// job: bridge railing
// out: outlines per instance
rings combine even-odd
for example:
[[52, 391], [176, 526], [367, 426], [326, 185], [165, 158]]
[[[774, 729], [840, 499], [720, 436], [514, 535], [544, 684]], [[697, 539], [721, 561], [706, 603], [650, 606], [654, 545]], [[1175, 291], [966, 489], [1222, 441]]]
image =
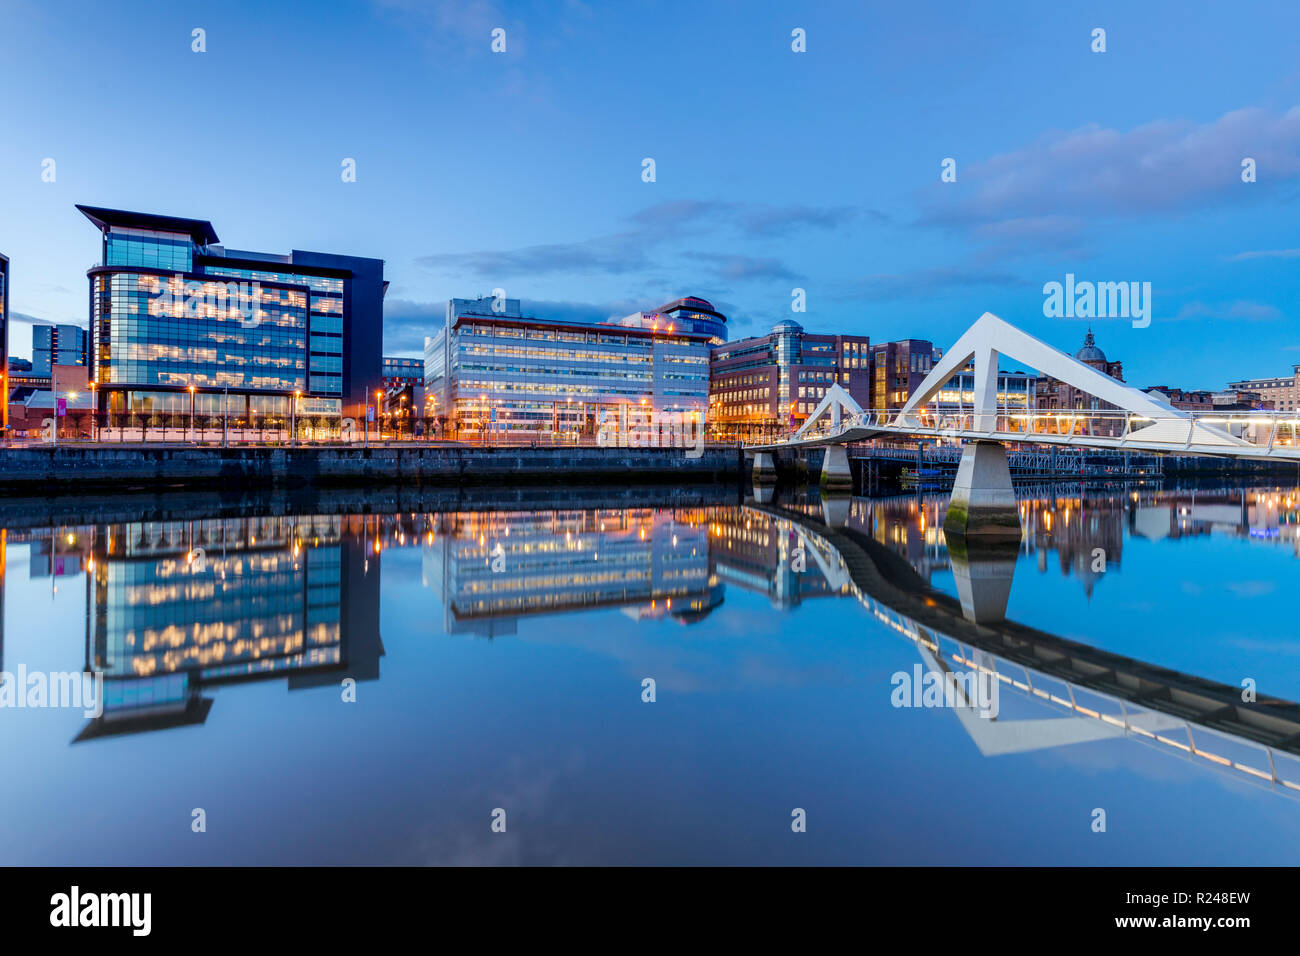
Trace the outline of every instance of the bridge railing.
[[1146, 415], [1120, 410], [1021, 410], [986, 412], [923, 409], [912, 409], [904, 418], [901, 411], [871, 413], [873, 425], [899, 431], [912, 428], [920, 432], [1005, 435], [1050, 436], [1057, 438], [1106, 438], [1122, 443], [1132, 439], [1150, 443], [1166, 444], [1171, 448], [1212, 445], [1254, 446], [1261, 451], [1290, 449], [1300, 453], [1300, 410], [1197, 411], [1159, 415]]
[[898, 434], [948, 436], [968, 439], [979, 435], [1032, 441], [1038, 436], [1052, 443], [1061, 442], [1087, 444], [1089, 439], [1105, 439], [1099, 445], [1121, 447], [1132, 440], [1135, 444], [1164, 446], [1175, 452], [1181, 449], [1234, 448], [1300, 459], [1300, 411], [1254, 410], [1171, 412], [1167, 415], [1145, 415], [1116, 409], [1043, 409], [982, 411], [928, 407], [909, 410], [904, 417], [901, 409], [866, 410], [856, 415], [845, 415], [837, 428], [828, 420], [801, 434], [792, 431], [785, 440], [828, 441], [852, 431], [883, 431]]

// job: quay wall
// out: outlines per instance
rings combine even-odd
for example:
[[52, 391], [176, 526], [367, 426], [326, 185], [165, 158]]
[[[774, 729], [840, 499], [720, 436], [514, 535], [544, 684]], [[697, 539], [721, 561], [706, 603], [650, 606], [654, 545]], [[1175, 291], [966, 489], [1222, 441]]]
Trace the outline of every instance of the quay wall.
[[89, 444], [0, 449], [0, 488], [57, 491], [87, 488], [195, 487], [297, 487], [302, 485], [396, 483], [459, 485], [526, 481], [532, 483], [598, 482], [641, 483], [655, 481], [696, 482], [738, 478], [744, 470], [743, 453], [735, 446], [706, 447], [696, 458], [679, 448], [546, 448], [437, 445], [258, 447], [218, 448], [188, 445], [158, 446]]

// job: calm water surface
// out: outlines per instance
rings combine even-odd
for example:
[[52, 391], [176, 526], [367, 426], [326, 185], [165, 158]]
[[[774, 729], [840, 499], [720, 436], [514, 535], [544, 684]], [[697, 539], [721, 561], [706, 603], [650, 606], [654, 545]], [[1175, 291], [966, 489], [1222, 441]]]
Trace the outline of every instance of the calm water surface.
[[[1267, 751], [1247, 741], [1199, 736], [1200, 749], [1229, 754], [1228, 765], [1180, 749], [1173, 721], [1160, 742], [1011, 688], [1002, 694], [998, 720], [973, 725], [949, 708], [895, 708], [892, 675], [925, 663], [909, 624], [844, 585], [833, 553], [731, 489], [686, 493], [562, 492], [526, 506], [448, 503], [393, 513], [349, 501], [307, 508], [272, 500], [213, 504], [183, 496], [80, 508], [63, 501], [52, 519], [10, 504], [3, 507], [3, 670], [12, 690], [20, 674], [102, 670], [104, 710], [0, 707], [0, 746], [8, 773], [0, 795], [0, 859], [9, 864], [629, 864], [912, 863], [989, 864], [1294, 863], [1300, 860], [1300, 793], [1240, 767], [1269, 767]], [[967, 577], [1018, 623], [1188, 675], [1300, 702], [1300, 642], [1294, 629], [1300, 492], [1293, 488], [1204, 488], [1182, 491], [1119, 487], [1025, 490], [1025, 538], [1016, 557], [985, 576], [950, 559], [941, 530], [945, 495], [782, 503], [794, 519], [833, 520], [897, 553], [934, 588], [958, 596]], [[1300, 764], [1277, 752], [1277, 775], [1300, 782]], [[807, 833], [791, 832], [792, 809], [807, 811]], [[506, 833], [491, 832], [493, 809], [506, 810]], [[1094, 808], [1106, 810], [1106, 833], [1092, 831]], [[192, 832], [194, 809], [204, 810], [207, 832]], [[654, 680], [655, 702], [642, 701], [644, 679]]]

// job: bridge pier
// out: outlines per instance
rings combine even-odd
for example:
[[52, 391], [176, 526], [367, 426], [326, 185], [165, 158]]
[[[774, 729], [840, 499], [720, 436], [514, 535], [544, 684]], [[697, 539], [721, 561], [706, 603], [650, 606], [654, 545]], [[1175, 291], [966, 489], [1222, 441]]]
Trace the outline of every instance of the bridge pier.
[[1019, 541], [976, 536], [970, 538], [954, 535], [947, 539], [950, 562], [956, 589], [964, 618], [976, 624], [993, 624], [1005, 620], [1013, 578], [1019, 553]]
[[821, 499], [823, 514], [823, 523], [828, 527], [835, 530], [843, 529], [847, 525], [852, 499], [851, 495], [845, 494], [822, 494]]
[[826, 445], [822, 466], [820, 482], [823, 488], [829, 491], [852, 492], [852, 474], [846, 446], [839, 444]]
[[1012, 484], [1005, 446], [999, 442], [979, 440], [969, 443], [964, 447], [944, 525], [945, 535], [950, 538], [972, 536], [1013, 540], [1019, 540], [1021, 533], [1018, 505]]
[[769, 452], [755, 452], [752, 476], [752, 480], [755, 485], [768, 484], [776, 484], [777, 476], [774, 460], [774, 454]]

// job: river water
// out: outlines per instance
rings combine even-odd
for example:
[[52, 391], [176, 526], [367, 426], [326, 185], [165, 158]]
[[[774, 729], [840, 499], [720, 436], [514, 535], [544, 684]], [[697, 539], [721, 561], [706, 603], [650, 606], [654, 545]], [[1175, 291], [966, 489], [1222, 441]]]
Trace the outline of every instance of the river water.
[[[848, 563], [815, 532], [835, 527], [902, 558], [919, 583], [964, 600], [968, 617], [1016, 624], [1173, 673], [1173, 678], [1300, 702], [1300, 643], [1294, 631], [1300, 491], [1292, 487], [1118, 485], [1021, 489], [1024, 538], [1017, 552], [993, 564], [952, 560], [942, 533], [944, 494], [827, 500], [804, 495], [759, 505], [734, 488], [536, 490], [531, 493], [237, 498], [176, 495], [89, 501], [9, 502], [0, 510], [3, 613], [0, 742], [8, 777], [0, 793], [0, 862], [16, 864], [1294, 864], [1300, 856], [1300, 763], [1289, 748], [1206, 729], [1153, 699], [1088, 693], [970, 649], [954, 656], [938, 625], [926, 630], [844, 577]], [[1004, 677], [994, 718], [955, 706], [899, 706], [945, 655], [948, 661], [977, 657]]]

